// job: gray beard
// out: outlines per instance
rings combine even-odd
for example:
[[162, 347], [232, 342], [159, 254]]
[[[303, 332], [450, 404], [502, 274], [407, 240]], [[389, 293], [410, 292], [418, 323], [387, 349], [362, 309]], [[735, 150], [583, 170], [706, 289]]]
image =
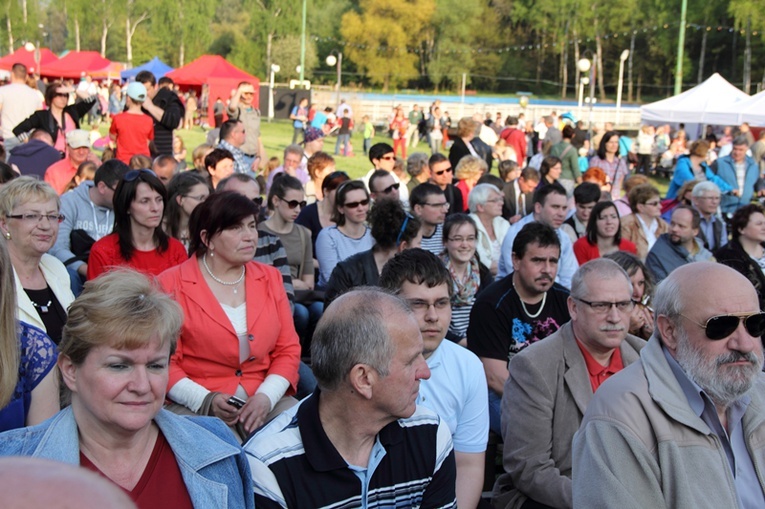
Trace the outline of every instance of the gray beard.
[[[685, 331], [680, 328], [676, 352], [676, 360], [690, 378], [703, 389], [716, 405], [726, 408], [746, 395], [754, 385], [762, 369], [763, 359], [754, 352], [745, 353], [733, 351], [713, 359], [707, 359], [701, 351], [692, 347]], [[745, 359], [751, 363], [746, 366], [727, 367], [720, 369], [724, 364]]]

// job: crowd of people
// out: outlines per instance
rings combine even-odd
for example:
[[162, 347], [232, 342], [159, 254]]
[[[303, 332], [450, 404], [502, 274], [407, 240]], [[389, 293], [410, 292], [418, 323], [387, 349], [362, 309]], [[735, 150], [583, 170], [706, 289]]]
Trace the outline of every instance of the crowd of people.
[[[502, 465], [491, 495], [493, 507], [526, 509], [580, 507], [764, 507], [765, 483], [757, 467], [765, 458], [765, 396], [762, 377], [765, 322], [765, 209], [755, 200], [765, 193], [765, 134], [756, 142], [747, 124], [690, 142], [684, 129], [644, 126], [634, 141], [605, 124], [588, 135], [582, 124], [554, 112], [534, 122], [521, 117], [479, 114], [453, 122], [437, 100], [429, 108], [395, 109], [388, 120], [390, 142], [372, 143], [369, 118], [360, 119], [371, 170], [356, 180], [337, 168], [352, 151], [353, 110], [345, 101], [319, 112], [302, 97], [290, 112], [294, 135], [281, 158], [266, 160], [252, 83], [240, 83], [225, 106], [216, 138], [194, 149], [188, 168], [173, 131], [195, 124], [187, 108], [197, 97], [180, 99], [171, 82], [143, 73], [125, 88], [126, 99], [110, 114], [109, 138], [99, 158], [83, 119], [93, 113], [98, 86], [53, 82], [40, 94], [17, 95], [27, 70], [14, 65], [11, 84], [0, 88], [0, 114], [9, 162], [0, 164], [0, 444], [2, 456], [35, 456], [82, 467], [115, 484], [138, 507], [482, 507], [485, 483], [494, 482], [489, 443], [503, 442]], [[663, 199], [653, 174], [674, 171]], [[323, 149], [326, 136], [337, 133], [334, 157]]]

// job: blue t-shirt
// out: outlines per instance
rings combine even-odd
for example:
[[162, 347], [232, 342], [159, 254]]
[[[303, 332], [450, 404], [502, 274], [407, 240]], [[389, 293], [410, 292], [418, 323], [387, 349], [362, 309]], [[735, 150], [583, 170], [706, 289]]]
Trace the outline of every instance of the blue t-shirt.
[[[296, 116], [301, 116], [299, 115], [307, 116], [307, 108], [301, 108], [298, 106], [294, 106], [292, 110], [291, 115]], [[295, 119], [293, 122], [293, 127], [297, 129], [301, 129], [305, 127], [302, 120]]]
[[20, 321], [18, 328], [18, 332], [20, 352], [20, 360], [18, 372], [18, 380], [11, 400], [7, 406], [0, 410], [0, 432], [18, 428], [26, 426], [26, 419], [31, 401], [31, 393], [57, 363], [57, 350], [55, 345], [47, 335], [41, 330], [25, 323]]

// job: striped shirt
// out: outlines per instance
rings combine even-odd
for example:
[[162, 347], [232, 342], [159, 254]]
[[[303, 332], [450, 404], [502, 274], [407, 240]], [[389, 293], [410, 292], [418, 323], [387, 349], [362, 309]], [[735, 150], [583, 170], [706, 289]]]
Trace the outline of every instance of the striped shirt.
[[326, 435], [319, 417], [319, 402], [321, 394], [318, 388], [313, 395], [279, 416], [256, 433], [244, 446], [252, 471], [256, 508], [408, 508], [417, 507], [440, 508], [456, 508], [455, 486], [456, 470], [449, 426], [428, 409], [419, 406], [411, 417], [395, 421], [385, 426], [378, 434], [366, 468], [349, 466]]
[[290, 268], [286, 252], [278, 236], [272, 234], [264, 230], [258, 229], [258, 240], [255, 254], [253, 260], [271, 266], [279, 270], [282, 275], [283, 283], [290, 305], [291, 310], [294, 310], [294, 289], [291, 276]]
[[443, 224], [438, 224], [433, 234], [429, 237], [422, 236], [420, 247], [438, 256], [442, 252], [444, 251], [443, 232]]

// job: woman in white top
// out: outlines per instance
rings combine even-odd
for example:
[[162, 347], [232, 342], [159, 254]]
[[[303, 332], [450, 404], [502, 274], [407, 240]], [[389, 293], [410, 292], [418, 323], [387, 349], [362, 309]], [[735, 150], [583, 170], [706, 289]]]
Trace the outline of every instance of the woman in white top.
[[504, 201], [502, 193], [494, 186], [490, 184], [478, 184], [470, 192], [468, 202], [471, 218], [475, 221], [477, 228], [477, 238], [476, 249], [479, 261], [489, 268], [492, 275], [496, 275], [498, 267], [498, 262], [501, 255], [501, 246], [510, 225], [502, 216], [502, 210]]

